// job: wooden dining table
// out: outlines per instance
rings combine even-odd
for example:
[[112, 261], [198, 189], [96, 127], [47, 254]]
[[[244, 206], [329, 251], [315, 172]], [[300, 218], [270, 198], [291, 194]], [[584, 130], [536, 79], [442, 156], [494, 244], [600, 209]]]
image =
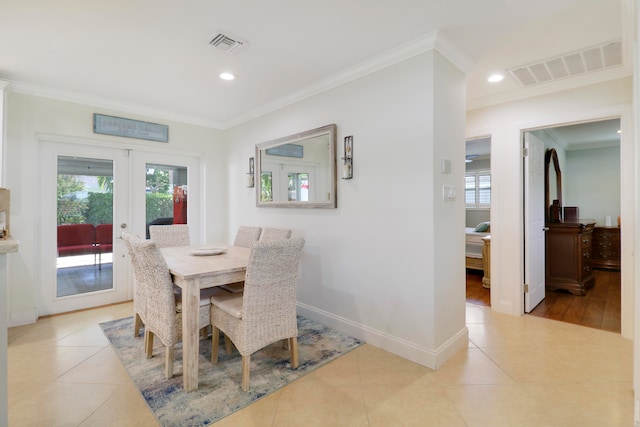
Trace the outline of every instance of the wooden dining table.
[[[249, 248], [224, 245], [199, 246], [167, 247], [161, 249], [173, 278], [174, 283], [182, 289], [182, 328], [183, 388], [188, 391], [198, 390], [199, 329], [199, 310], [200, 290], [221, 285], [239, 282], [244, 280], [250, 252]], [[210, 248], [225, 248], [224, 252], [216, 255], [204, 255]]]

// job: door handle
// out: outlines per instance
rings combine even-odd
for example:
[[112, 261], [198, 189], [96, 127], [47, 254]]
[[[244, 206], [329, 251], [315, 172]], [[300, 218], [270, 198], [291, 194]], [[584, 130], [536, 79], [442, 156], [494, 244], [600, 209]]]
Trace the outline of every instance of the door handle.
[[543, 226], [542, 231], [549, 231], [549, 227], [544, 227]]

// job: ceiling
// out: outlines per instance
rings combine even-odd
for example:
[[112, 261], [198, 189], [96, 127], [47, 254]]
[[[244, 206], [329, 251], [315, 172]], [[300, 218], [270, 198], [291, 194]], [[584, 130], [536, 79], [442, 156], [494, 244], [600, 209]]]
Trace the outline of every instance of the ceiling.
[[[11, 82], [11, 90], [88, 104], [130, 113], [224, 129], [358, 77], [421, 50], [435, 31], [466, 58], [468, 109], [561, 89], [630, 75], [631, 0], [397, 0], [393, 1], [369, 0], [270, 0], [195, 0], [184, 2], [165, 0], [83, 0], [22, 0], [3, 2], [0, 18], [0, 79]], [[507, 71], [614, 41], [621, 41], [622, 65], [524, 87]], [[219, 32], [242, 41], [244, 45], [230, 53], [208, 44]], [[486, 77], [497, 70], [508, 75], [500, 84], [487, 84]], [[217, 75], [226, 70], [238, 75], [235, 81], [222, 81]]]

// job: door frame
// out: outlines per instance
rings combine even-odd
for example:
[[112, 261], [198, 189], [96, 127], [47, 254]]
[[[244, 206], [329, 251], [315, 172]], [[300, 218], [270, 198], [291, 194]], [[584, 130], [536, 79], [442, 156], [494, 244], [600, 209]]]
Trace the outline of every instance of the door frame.
[[[532, 130], [550, 128], [571, 124], [619, 118], [621, 127], [620, 150], [621, 161], [620, 166], [621, 216], [624, 225], [627, 229], [621, 235], [622, 244], [621, 249], [621, 334], [624, 338], [633, 339], [634, 329], [634, 313], [639, 308], [635, 306], [635, 269], [633, 253], [636, 224], [634, 215], [635, 195], [635, 181], [624, 177], [634, 176], [634, 160], [635, 156], [634, 143], [634, 126], [632, 108], [626, 105], [590, 112], [583, 112], [527, 123], [519, 123], [518, 130], [519, 134]], [[524, 314], [524, 299], [519, 291], [520, 315]], [[524, 284], [524, 260], [520, 273]], [[521, 240], [524, 241], [524, 229], [521, 229]], [[524, 172], [521, 168], [521, 174], [522, 180]], [[494, 271], [493, 278], [497, 277]], [[503, 286], [497, 283], [498, 288]]]
[[[126, 222], [128, 230], [144, 236], [146, 231], [144, 201], [140, 202], [141, 197], [136, 197], [133, 191], [142, 186], [144, 192], [146, 178], [143, 170], [137, 174], [133, 171], [134, 163], [131, 159], [132, 152], [135, 158], [144, 159], [144, 163], [157, 163], [156, 159], [173, 159], [165, 164], [171, 164], [185, 158], [191, 159], [194, 174], [189, 176], [189, 193], [193, 195], [188, 214], [188, 222], [194, 229], [192, 235], [197, 243], [204, 236], [205, 228], [200, 219], [205, 218], [204, 211], [205, 204], [200, 201], [204, 192], [204, 159], [202, 153], [168, 149], [141, 142], [130, 141], [126, 142], [107, 139], [96, 139], [64, 135], [38, 133], [36, 137], [39, 145], [38, 152], [42, 152], [48, 144], [71, 146], [75, 148], [72, 154], [59, 154], [83, 157], [101, 157], [90, 153], [101, 149], [120, 150], [128, 157], [125, 186], [127, 194], [126, 202], [128, 209], [121, 219], [114, 218], [114, 287], [116, 287], [116, 273], [122, 287], [117, 297], [112, 300], [105, 298], [88, 298], [94, 295], [104, 295], [104, 291], [73, 297], [78, 301], [88, 301], [90, 305], [78, 303], [74, 308], [72, 304], [68, 310], [74, 310], [131, 300], [133, 296], [133, 276], [128, 262], [121, 262], [119, 273], [116, 272], [116, 256], [123, 261], [129, 258], [120, 236], [120, 224]], [[34, 229], [42, 248], [37, 252], [34, 273], [38, 284], [36, 300], [38, 305], [35, 310], [37, 316], [50, 314], [43, 304], [44, 283], [51, 283], [51, 271], [55, 272], [55, 237], [56, 223], [55, 216], [47, 219], [48, 215], [42, 215], [36, 222]], [[37, 195], [40, 197], [35, 205], [40, 212], [46, 212], [55, 206], [55, 196], [53, 204], [46, 197], [43, 173], [37, 171], [40, 185]], [[38, 160], [39, 171], [45, 170], [43, 163], [45, 155], [41, 154]], [[134, 184], [137, 175], [139, 180], [142, 173], [142, 180], [136, 188]], [[138, 219], [141, 202], [142, 217]]]

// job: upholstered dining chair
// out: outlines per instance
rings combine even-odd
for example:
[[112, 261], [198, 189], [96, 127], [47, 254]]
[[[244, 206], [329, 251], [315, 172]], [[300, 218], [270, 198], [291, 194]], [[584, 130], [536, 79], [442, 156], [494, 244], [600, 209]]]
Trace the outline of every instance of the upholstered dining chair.
[[172, 225], [151, 225], [149, 228], [150, 239], [154, 241], [161, 248], [165, 247], [186, 246], [190, 246], [189, 227], [187, 224], [174, 224]]
[[265, 227], [262, 232], [260, 239], [262, 241], [266, 241], [282, 239], [288, 239], [291, 237], [292, 231], [289, 229], [273, 228]]
[[[176, 304], [176, 296], [168, 267], [157, 244], [151, 240], [144, 240], [138, 237], [125, 239], [128, 243], [136, 280], [141, 283], [146, 295], [146, 312], [142, 318], [145, 328], [145, 350], [147, 359], [152, 357], [154, 336], [158, 338], [166, 348], [165, 361], [165, 378], [173, 377], [174, 347], [182, 338], [182, 317], [180, 304]], [[211, 294], [200, 299], [199, 329], [206, 328], [210, 323], [210, 300]], [[227, 293], [222, 291], [216, 291], [220, 293]]]
[[[134, 264], [137, 263], [134, 250], [132, 246], [132, 240], [142, 240], [140, 237], [132, 233], [123, 231], [121, 235], [129, 254], [134, 276], [134, 295], [133, 299], [134, 309], [134, 337], [139, 337], [140, 330], [144, 323], [146, 318], [147, 306], [145, 282], [144, 278], [141, 274], [141, 269]], [[146, 343], [146, 334], [145, 336], [145, 345]]]
[[240, 226], [236, 234], [233, 245], [248, 248], [250, 248], [253, 242], [259, 240], [262, 231], [262, 227], [256, 227]]
[[[252, 243], [259, 240], [262, 231], [262, 227], [256, 227], [240, 226], [236, 234], [234, 242], [234, 246], [239, 246], [247, 248], [251, 247]], [[232, 284], [221, 285], [220, 288], [226, 291], [234, 293], [239, 293], [243, 291], [244, 287], [244, 282], [230, 283]]]
[[244, 293], [229, 293], [216, 295], [211, 298], [212, 348], [211, 360], [214, 365], [218, 360], [219, 329], [232, 341], [242, 357], [242, 390], [246, 392], [249, 388], [250, 356], [257, 351], [275, 342], [286, 339], [289, 343], [291, 368], [298, 368], [298, 361], [296, 305], [296, 289], [302, 251], [305, 241], [301, 238], [258, 242], [252, 245], [245, 277]]

